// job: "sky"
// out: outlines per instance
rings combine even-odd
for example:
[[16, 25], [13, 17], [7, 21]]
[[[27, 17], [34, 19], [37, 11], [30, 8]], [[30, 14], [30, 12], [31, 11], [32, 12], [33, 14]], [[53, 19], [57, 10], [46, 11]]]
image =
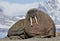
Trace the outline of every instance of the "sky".
[[[47, 1], [45, 0], [0, 0], [0, 8], [4, 9], [3, 10], [3, 13], [8, 16], [11, 17], [21, 15], [26, 15], [27, 11], [32, 8], [38, 8], [39, 2], [43, 1]], [[60, 0], [58, 0], [58, 1], [60, 5]]]
[[4, 9], [3, 10], [3, 13], [6, 15], [11, 16], [9, 17], [21, 15], [25, 15], [29, 9], [34, 8], [38, 8], [39, 3], [38, 5], [38, 3], [42, 1], [45, 1], [43, 0], [0, 0], [0, 8]]
[[42, 1], [44, 0], [4, 0], [12, 3], [20, 3], [21, 4], [30, 3]]

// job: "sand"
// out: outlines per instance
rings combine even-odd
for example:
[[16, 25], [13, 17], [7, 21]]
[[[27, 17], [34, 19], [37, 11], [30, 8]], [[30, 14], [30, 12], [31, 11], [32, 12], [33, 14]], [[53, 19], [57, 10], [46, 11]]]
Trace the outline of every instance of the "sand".
[[0, 41], [60, 41], [60, 36], [56, 36], [58, 37], [48, 38], [33, 38], [20, 40], [19, 39], [11, 40], [8, 38], [0, 39]]

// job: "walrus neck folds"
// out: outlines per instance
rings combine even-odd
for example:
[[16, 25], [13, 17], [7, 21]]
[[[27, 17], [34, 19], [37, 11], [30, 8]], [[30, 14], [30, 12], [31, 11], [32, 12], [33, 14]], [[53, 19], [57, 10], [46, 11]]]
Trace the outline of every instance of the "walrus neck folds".
[[[37, 18], [38, 17], [34, 16], [36, 23], [37, 25], [38, 23]], [[30, 17], [30, 21], [31, 25], [33, 25], [32, 21], [33, 23], [32, 19], [34, 18]]]

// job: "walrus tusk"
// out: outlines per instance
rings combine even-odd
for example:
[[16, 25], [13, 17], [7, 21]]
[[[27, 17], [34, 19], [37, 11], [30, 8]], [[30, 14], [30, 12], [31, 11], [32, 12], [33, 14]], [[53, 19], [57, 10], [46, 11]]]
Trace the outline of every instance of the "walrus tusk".
[[32, 26], [32, 18], [30, 16], [30, 20]]
[[37, 17], [35, 16], [36, 23], [38, 24]]

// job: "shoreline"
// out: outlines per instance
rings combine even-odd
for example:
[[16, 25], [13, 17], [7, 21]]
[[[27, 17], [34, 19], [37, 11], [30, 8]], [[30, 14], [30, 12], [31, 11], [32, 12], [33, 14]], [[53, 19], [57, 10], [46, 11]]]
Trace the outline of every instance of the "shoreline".
[[20, 39], [15, 39], [9, 40], [11, 39], [7, 38], [0, 39], [0, 41], [60, 41], [60, 36], [55, 36], [57, 37], [47, 38], [32, 38], [19, 40]]

